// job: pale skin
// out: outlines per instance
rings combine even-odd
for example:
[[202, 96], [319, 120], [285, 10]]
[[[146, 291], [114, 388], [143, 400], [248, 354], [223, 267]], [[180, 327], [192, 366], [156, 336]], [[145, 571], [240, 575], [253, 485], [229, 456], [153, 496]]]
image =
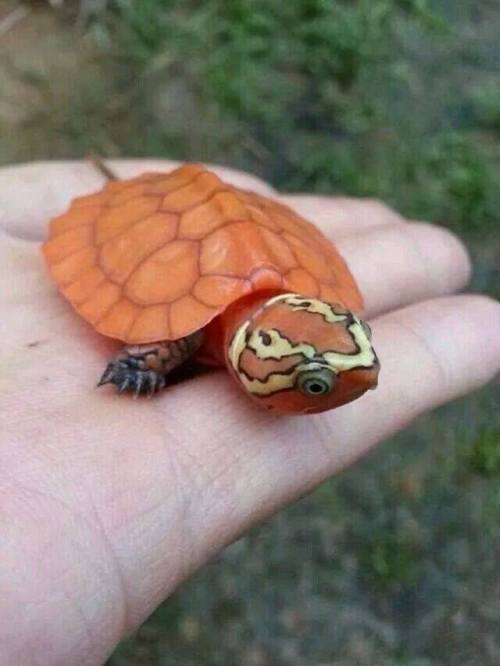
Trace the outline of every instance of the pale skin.
[[[482, 295], [453, 295], [467, 285], [471, 265], [462, 244], [451, 233], [432, 225], [407, 221], [378, 202], [298, 195], [282, 198], [333, 238], [347, 260], [366, 298], [366, 316], [382, 366], [379, 388], [345, 407], [315, 416], [279, 417], [260, 411], [235, 387], [225, 371], [213, 372], [175, 386], [150, 400], [117, 395], [108, 387], [96, 389], [95, 384], [116, 345], [94, 333], [59, 296], [45, 271], [39, 249], [49, 218], [63, 211], [72, 197], [99, 189], [104, 179], [89, 163], [38, 164], [0, 169], [0, 563], [0, 641], [3, 664], [96, 666], [103, 663], [121, 638], [141, 624], [158, 604], [208, 559], [253, 526], [357, 460], [420, 413], [481, 387], [500, 370], [500, 306]], [[112, 166], [120, 177], [174, 167], [168, 161], [111, 161]], [[244, 187], [272, 195], [271, 188], [254, 177], [221, 168], [223, 176]]]

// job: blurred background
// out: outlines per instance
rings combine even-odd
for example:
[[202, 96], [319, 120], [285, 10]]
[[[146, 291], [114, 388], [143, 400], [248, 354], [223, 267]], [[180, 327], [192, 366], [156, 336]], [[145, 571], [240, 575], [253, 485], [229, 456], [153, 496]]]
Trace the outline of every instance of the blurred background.
[[[252, 171], [280, 189], [379, 197], [411, 218], [428, 219], [450, 227], [467, 242], [475, 262], [473, 289], [500, 297], [500, 0], [181, 0], [0, 0], [0, 164], [51, 158], [79, 158], [93, 150], [105, 156], [150, 156], [217, 162]], [[113, 666], [496, 666], [500, 661], [500, 401], [499, 383], [424, 417], [373, 454], [230, 547], [164, 604], [134, 636], [122, 643], [108, 663]]]

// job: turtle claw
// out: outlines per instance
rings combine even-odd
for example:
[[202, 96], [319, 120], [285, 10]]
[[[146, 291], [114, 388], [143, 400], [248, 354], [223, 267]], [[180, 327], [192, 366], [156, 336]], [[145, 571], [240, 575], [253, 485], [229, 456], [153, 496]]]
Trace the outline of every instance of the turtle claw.
[[131, 382], [130, 377], [126, 376], [121, 383], [118, 388], [118, 393], [120, 393], [120, 394], [127, 390], [128, 387]]
[[142, 373], [138, 374], [135, 387], [134, 393], [133, 395], [134, 399], [137, 399], [141, 393], [144, 382], [144, 377]]
[[166, 384], [165, 378], [161, 375], [151, 370], [146, 373], [147, 375], [147, 380], [146, 380], [149, 384], [148, 397], [150, 398], [157, 392], [164, 388]]
[[128, 360], [118, 359], [109, 363], [97, 385], [97, 387], [110, 383], [116, 385], [119, 394], [126, 392], [126, 391], [133, 392], [133, 397], [136, 398], [145, 393], [150, 397], [163, 388], [166, 383], [165, 378], [160, 374], [152, 370], [144, 370], [138, 367], [133, 358]]
[[98, 383], [97, 384], [97, 388], [108, 383], [113, 383], [113, 378], [115, 371], [114, 367], [115, 363], [109, 363], [106, 368]]

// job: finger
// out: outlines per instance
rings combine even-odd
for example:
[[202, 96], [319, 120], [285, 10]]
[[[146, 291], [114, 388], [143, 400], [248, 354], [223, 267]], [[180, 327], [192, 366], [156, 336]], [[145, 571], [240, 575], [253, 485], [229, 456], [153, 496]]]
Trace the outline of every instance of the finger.
[[373, 228], [377, 226], [384, 226], [392, 224], [399, 224], [405, 221], [398, 213], [379, 201], [367, 198], [354, 198], [338, 196], [328, 196], [297, 194], [279, 196], [280, 201], [287, 205], [320, 228], [323, 232], [335, 242], [344, 235], [348, 235]]
[[365, 314], [370, 317], [423, 300], [453, 293], [463, 288], [470, 281], [471, 263], [464, 245], [456, 236], [444, 228], [424, 223], [406, 223], [373, 226], [360, 232], [343, 236], [336, 244], [355, 277], [365, 301]]
[[318, 226], [328, 238], [334, 242], [347, 262], [359, 285], [365, 300], [365, 314], [372, 316], [425, 299], [453, 293], [464, 287], [470, 279], [471, 265], [466, 248], [456, 236], [442, 227], [420, 223], [410, 223], [384, 204], [375, 200], [303, 195], [279, 196], [281, 200]]
[[[39, 240], [45, 237], [48, 220], [66, 210], [73, 198], [99, 190], [105, 182], [105, 178], [90, 161], [73, 161], [55, 162], [32, 163], [23, 165], [0, 168], [0, 190], [1, 194], [0, 217], [0, 226], [14, 235], [29, 239]], [[129, 178], [148, 171], [169, 171], [179, 164], [168, 160], [132, 159], [130, 160], [106, 160], [106, 164], [121, 178]], [[265, 194], [272, 194], [272, 188], [257, 177], [231, 168], [208, 165], [224, 179], [240, 187], [250, 189]]]

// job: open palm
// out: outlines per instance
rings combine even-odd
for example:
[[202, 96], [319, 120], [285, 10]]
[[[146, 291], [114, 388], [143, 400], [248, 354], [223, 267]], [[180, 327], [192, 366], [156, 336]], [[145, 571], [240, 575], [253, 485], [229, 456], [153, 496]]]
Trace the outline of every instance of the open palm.
[[[234, 387], [225, 371], [212, 372], [173, 387], [153, 399], [134, 400], [94, 386], [116, 344], [95, 334], [57, 293], [45, 270], [39, 249], [49, 217], [63, 212], [72, 197], [100, 188], [102, 177], [86, 163], [51, 163], [8, 168], [0, 171], [0, 425], [0, 639], [2, 664], [100, 665], [123, 635], [139, 625], [168, 594], [208, 558], [253, 525], [346, 466], [423, 411], [482, 385], [500, 369], [500, 307], [483, 296], [449, 296], [467, 283], [470, 262], [457, 238], [435, 226], [407, 222], [377, 202], [301, 195], [281, 197], [334, 240], [350, 266], [366, 298], [366, 311], [382, 366], [379, 388], [353, 403], [332, 412], [306, 417], [275, 417], [257, 409]], [[172, 162], [138, 160], [113, 163], [118, 174], [127, 177], [149, 170], [169, 170]], [[225, 169], [214, 169], [233, 184], [270, 194], [273, 190], [255, 178]]]

